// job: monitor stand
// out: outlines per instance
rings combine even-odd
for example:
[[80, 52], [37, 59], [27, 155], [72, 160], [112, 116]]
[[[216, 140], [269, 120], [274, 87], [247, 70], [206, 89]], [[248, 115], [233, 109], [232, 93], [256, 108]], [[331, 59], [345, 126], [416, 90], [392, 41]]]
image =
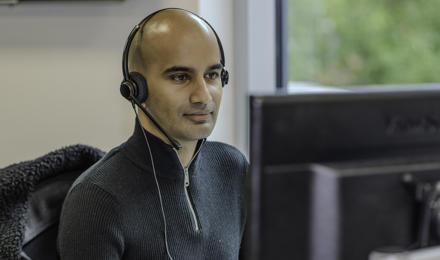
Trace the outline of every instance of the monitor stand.
[[369, 260], [436, 260], [440, 259], [440, 246], [434, 246], [436, 247], [432, 247], [420, 249], [396, 253], [391, 253], [379, 252], [375, 251], [370, 254], [369, 256]]
[[430, 245], [434, 239], [437, 243], [440, 235], [439, 225], [440, 219], [440, 181], [430, 182], [421, 182], [415, 181], [411, 178], [408, 178], [405, 182], [414, 188], [416, 200], [421, 204], [420, 211], [420, 219], [418, 229], [418, 240], [415, 245], [416, 249], [410, 250], [401, 250], [391, 248], [373, 251], [369, 256], [369, 260], [440, 260], [440, 246], [434, 246]]

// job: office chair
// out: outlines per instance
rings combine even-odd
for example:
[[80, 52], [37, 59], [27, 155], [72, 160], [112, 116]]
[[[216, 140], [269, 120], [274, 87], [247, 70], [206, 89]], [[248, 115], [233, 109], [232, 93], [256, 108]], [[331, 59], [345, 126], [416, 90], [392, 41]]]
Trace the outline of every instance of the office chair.
[[56, 243], [60, 211], [65, 197], [72, 183], [79, 175], [102, 157], [105, 153], [93, 147], [82, 145], [73, 145], [56, 150], [36, 159], [11, 165], [0, 170], [0, 259], [12, 259], [37, 260], [42, 259], [47, 260], [58, 259], [56, 248]]

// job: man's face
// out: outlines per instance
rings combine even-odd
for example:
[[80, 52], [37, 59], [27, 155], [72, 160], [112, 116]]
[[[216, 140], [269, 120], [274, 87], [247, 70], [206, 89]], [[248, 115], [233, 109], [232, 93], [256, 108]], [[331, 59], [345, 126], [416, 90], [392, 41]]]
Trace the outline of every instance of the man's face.
[[149, 95], [145, 105], [153, 116], [169, 135], [181, 142], [195, 141], [202, 138], [206, 138], [212, 131], [216, 121], [222, 94], [222, 89], [220, 77], [221, 68], [219, 50], [215, 37], [212, 33], [208, 35], [199, 33], [183, 32], [164, 36], [158, 35], [149, 43], [148, 55], [149, 59], [147, 67], [143, 73], [147, 80]]

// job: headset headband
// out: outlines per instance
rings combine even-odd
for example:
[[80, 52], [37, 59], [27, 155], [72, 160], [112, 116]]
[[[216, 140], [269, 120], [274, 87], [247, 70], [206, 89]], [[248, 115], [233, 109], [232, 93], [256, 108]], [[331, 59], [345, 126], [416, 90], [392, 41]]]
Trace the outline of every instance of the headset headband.
[[154, 12], [146, 17], [138, 24], [133, 28], [128, 37], [125, 46], [123, 53], [122, 66], [124, 80], [128, 80], [130, 79], [128, 67], [128, 57], [131, 45], [134, 38], [139, 29], [152, 18], [156, 14], [165, 10], [181, 10], [189, 13], [194, 15], [200, 19], [204, 22], [210, 27], [214, 34], [216, 38], [219, 47], [220, 53], [220, 62], [224, 69], [225, 65], [225, 57], [221, 41], [213, 27], [203, 18], [196, 14], [190, 11], [180, 8], [164, 8], [166, 9], [161, 9]]

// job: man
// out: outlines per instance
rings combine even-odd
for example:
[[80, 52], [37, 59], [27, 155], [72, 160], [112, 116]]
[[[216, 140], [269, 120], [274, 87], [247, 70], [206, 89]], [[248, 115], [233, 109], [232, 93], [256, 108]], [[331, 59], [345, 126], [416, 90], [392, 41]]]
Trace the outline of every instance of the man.
[[[216, 121], [222, 94], [222, 67], [219, 46], [216, 36], [210, 26], [199, 17], [187, 11], [178, 9], [169, 9], [158, 12], [142, 24], [131, 45], [129, 59], [130, 71], [135, 71], [144, 76], [148, 86], [148, 98], [141, 104], [162, 128], [163, 132], [140, 110], [139, 119], [132, 136], [125, 143], [113, 149], [100, 161], [80, 176], [71, 189], [64, 203], [59, 227], [58, 246], [60, 259], [237, 259], [245, 222], [244, 197], [244, 179], [248, 164], [245, 158], [237, 149], [222, 143], [205, 141], [212, 131]], [[174, 149], [170, 144], [170, 137], [182, 145], [180, 150]]]

